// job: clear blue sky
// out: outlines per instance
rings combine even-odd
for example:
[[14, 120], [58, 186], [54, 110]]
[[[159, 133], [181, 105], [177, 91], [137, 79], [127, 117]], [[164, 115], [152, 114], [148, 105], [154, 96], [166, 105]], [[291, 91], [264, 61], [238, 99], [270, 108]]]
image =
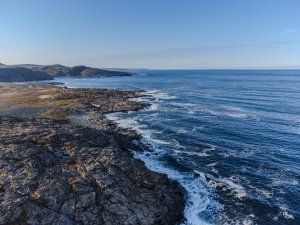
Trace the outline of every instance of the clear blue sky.
[[300, 0], [0, 0], [0, 62], [7, 64], [29, 63], [48, 64], [57, 63], [69, 65], [76, 65], [81, 64], [99, 67], [132, 68], [180, 68], [184, 69], [231, 68], [300, 68]]

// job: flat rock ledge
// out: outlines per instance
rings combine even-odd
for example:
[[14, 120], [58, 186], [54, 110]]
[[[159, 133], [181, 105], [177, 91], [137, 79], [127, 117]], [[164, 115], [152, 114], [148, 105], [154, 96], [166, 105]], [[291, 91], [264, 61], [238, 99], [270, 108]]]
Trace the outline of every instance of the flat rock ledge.
[[168, 179], [165, 175], [149, 171], [142, 162], [134, 158], [128, 148], [139, 148], [132, 143], [140, 137], [132, 131], [118, 128], [115, 124], [105, 119], [104, 114], [114, 112], [138, 110], [147, 106], [143, 103], [130, 101], [129, 98], [140, 96], [142, 93], [134, 91], [119, 91], [100, 89], [74, 89], [54, 87], [49, 85], [17, 85], [0, 83], [0, 224], [13, 225], [37, 224], [68, 225], [121, 225], [180, 224], [184, 219], [183, 213], [185, 204], [183, 188], [176, 182]]

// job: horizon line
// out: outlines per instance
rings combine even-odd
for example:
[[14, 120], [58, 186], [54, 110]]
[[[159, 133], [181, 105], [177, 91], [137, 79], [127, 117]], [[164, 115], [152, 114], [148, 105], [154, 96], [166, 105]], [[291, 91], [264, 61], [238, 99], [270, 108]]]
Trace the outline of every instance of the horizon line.
[[56, 63], [45, 64], [35, 63], [26, 63], [8, 64], [0, 62], [0, 65], [9, 66], [14, 66], [31, 65], [46, 66], [59, 65], [68, 67], [83, 66], [101, 69], [120, 70], [300, 70], [300, 65], [292, 66], [286, 66], [256, 67], [237, 67], [217, 68], [150, 68], [144, 67], [140, 68], [128, 67], [105, 67], [92, 65], [82, 64], [72, 65], [68, 64]]

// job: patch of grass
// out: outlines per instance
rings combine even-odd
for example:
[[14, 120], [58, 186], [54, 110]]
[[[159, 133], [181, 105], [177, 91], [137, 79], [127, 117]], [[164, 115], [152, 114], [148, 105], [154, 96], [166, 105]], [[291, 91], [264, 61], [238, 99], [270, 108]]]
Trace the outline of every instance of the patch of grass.
[[70, 95], [66, 98], [56, 98], [56, 96], [64, 90], [57, 88], [41, 88], [40, 86], [34, 87], [26, 86], [22, 87], [18, 86], [12, 86], [15, 87], [11, 89], [9, 85], [3, 86], [0, 85], [0, 110], [3, 109], [31, 108], [39, 108], [43, 109], [44, 113], [40, 117], [49, 119], [54, 120], [68, 120], [67, 115], [67, 110], [80, 107], [80, 102], [79, 98], [72, 95]]
[[[35, 107], [55, 107], [70, 108], [77, 105], [78, 101], [75, 99], [55, 99], [55, 95], [56, 95], [55, 91], [46, 91], [48, 92], [43, 91], [43, 92], [36, 91], [34, 92], [14, 93], [10, 93], [0, 94], [0, 97], [1, 107], [8, 107], [6, 108], [15, 107], [24, 107], [28, 108]], [[46, 98], [42, 98], [39, 96], [45, 96], [45, 95], [49, 96], [53, 96], [52, 98], [50, 97]]]

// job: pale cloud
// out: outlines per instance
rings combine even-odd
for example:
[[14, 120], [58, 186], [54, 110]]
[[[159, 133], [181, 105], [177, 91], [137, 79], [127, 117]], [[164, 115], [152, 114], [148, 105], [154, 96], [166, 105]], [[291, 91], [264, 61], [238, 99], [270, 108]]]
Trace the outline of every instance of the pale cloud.
[[296, 29], [290, 29], [288, 30], [284, 30], [277, 33], [279, 34], [286, 34], [293, 33], [297, 31]]

